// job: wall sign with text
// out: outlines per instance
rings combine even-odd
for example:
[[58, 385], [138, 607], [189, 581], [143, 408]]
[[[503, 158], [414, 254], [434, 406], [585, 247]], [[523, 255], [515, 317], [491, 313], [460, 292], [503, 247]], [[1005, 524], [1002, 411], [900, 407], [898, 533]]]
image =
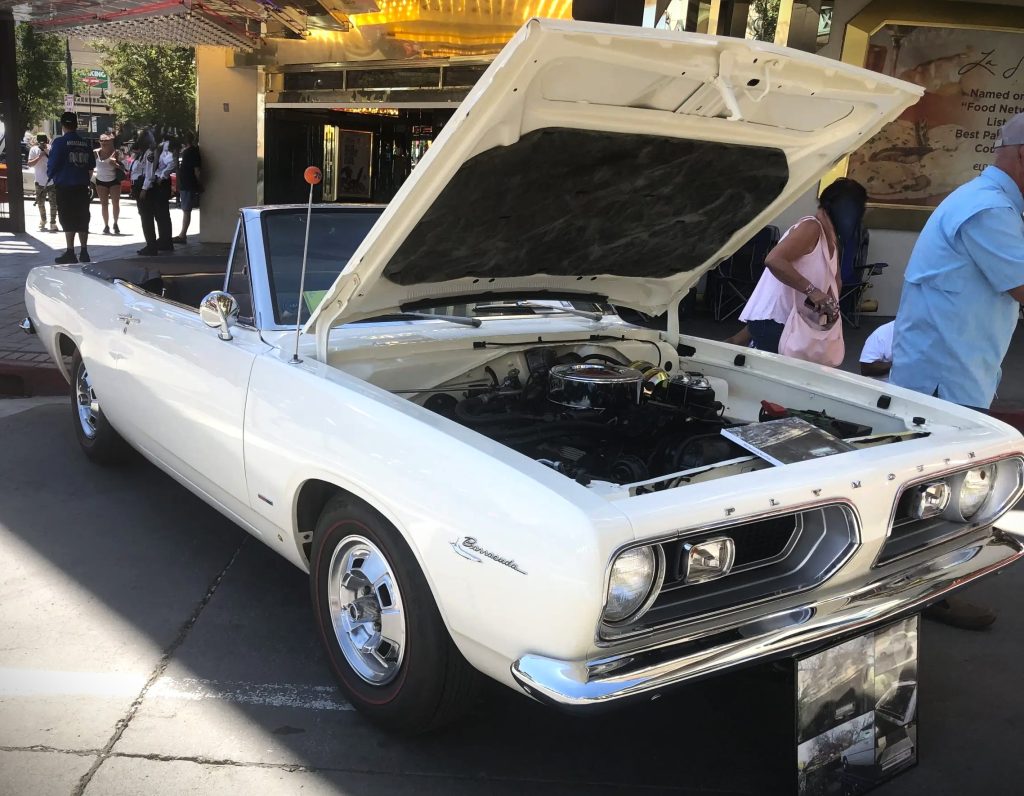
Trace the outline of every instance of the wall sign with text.
[[993, 148], [1000, 126], [1010, 117], [1024, 110], [1024, 33], [927, 26], [885, 25], [871, 36], [865, 67], [915, 83], [927, 89], [921, 100], [850, 156], [848, 175], [865, 185], [871, 203], [882, 206], [932, 208], [956, 188], [974, 177], [993, 160]]

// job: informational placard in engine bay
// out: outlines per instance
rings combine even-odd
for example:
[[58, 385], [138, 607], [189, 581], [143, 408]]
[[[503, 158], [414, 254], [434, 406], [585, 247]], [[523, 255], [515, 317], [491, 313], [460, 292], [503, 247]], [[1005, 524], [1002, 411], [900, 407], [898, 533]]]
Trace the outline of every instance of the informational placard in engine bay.
[[821, 796], [837, 793], [853, 796], [867, 792], [918, 762], [918, 675], [919, 619], [918, 615], [796, 661], [796, 695], [798, 792], [803, 796]]
[[867, 68], [917, 84], [927, 89], [922, 99], [851, 155], [847, 175], [865, 185], [871, 203], [884, 206], [933, 208], [952, 191], [976, 176], [992, 161], [993, 146], [1002, 123], [1024, 109], [1024, 33], [933, 26], [885, 25], [871, 37], [865, 64]]

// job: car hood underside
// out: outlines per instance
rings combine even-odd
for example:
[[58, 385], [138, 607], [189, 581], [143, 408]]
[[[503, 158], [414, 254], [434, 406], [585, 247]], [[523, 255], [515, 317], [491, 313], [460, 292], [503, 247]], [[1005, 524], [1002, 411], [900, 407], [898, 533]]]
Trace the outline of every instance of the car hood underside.
[[589, 23], [531, 20], [493, 62], [360, 245], [309, 321], [323, 345], [331, 325], [399, 311], [404, 305], [454, 302], [466, 295], [587, 294], [646, 312], [661, 312], [704, 273], [737, 248], [835, 164], [921, 96], [917, 86], [809, 54], [744, 40]]

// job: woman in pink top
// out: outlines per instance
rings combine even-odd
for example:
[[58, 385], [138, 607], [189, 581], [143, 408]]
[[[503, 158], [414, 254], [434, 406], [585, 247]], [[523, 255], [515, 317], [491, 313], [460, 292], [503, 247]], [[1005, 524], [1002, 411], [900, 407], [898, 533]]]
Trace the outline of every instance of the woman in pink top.
[[[831, 286], [835, 298], [839, 296], [838, 254], [840, 246], [855, 244], [838, 239], [837, 226], [859, 229], [867, 197], [865, 189], [854, 180], [841, 178], [826, 187], [819, 198], [819, 206], [815, 216], [802, 219], [790, 228], [765, 259], [766, 268], [740, 316], [740, 320], [745, 322], [754, 346], [760, 350], [778, 353], [779, 340], [786, 322], [796, 302], [809, 299], [819, 313], [833, 316], [838, 314], [838, 305], [827, 293]], [[836, 224], [840, 213], [856, 215], [856, 224]], [[826, 284], [820, 275], [824, 271], [832, 276]], [[813, 275], [818, 284], [805, 274]]]

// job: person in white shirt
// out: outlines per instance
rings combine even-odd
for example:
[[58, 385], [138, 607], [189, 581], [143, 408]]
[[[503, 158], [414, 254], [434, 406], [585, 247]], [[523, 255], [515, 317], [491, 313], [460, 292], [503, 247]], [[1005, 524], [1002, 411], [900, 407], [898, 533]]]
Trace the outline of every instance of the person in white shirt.
[[867, 339], [860, 355], [860, 370], [863, 375], [877, 378], [888, 383], [893, 357], [893, 332], [896, 321], [892, 321], [877, 328]]
[[57, 214], [56, 203], [56, 190], [47, 174], [47, 167], [49, 155], [49, 140], [47, 135], [41, 133], [36, 136], [36, 144], [31, 147], [26, 165], [32, 166], [34, 170], [34, 175], [36, 202], [40, 213], [39, 231], [46, 231], [46, 203], [49, 202], [50, 210], [50, 232], [57, 232], [56, 218]]
[[133, 146], [129, 169], [129, 179], [134, 187], [136, 183], [139, 183], [138, 191], [141, 191], [141, 185], [144, 178], [144, 151], [136, 146]]
[[113, 235], [120, 235], [118, 224], [121, 187], [120, 173], [124, 168], [112, 135], [105, 133], [100, 136], [100, 145], [94, 152], [96, 159], [95, 180], [97, 194], [100, 200], [102, 217], [104, 222], [103, 234], [110, 234], [109, 212], [108, 205], [113, 207]]
[[143, 182], [139, 200], [139, 208], [146, 244], [144, 248], [139, 250], [138, 254], [145, 256], [155, 255], [162, 251], [173, 252], [172, 230], [169, 210], [170, 190], [170, 176], [176, 166], [176, 159], [171, 147], [171, 138], [168, 133], [156, 137], [161, 143], [152, 145], [143, 155]]

